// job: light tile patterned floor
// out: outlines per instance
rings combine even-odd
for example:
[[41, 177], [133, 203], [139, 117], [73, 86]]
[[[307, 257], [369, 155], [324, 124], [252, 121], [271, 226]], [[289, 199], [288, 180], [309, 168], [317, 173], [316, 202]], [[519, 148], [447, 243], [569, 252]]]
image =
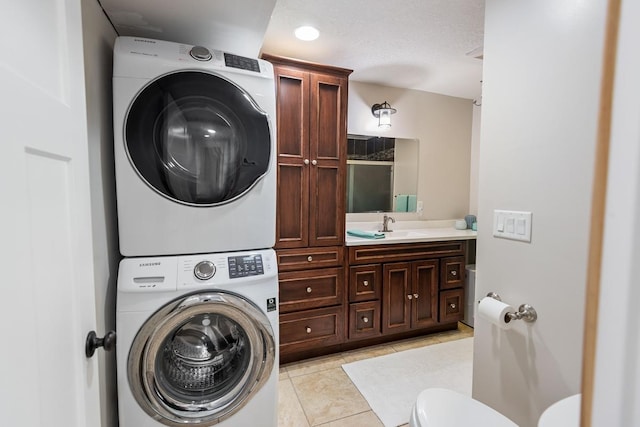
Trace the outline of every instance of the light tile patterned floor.
[[458, 329], [439, 333], [326, 356], [280, 366], [279, 391], [279, 427], [382, 427], [382, 424], [358, 390], [341, 368], [342, 364], [415, 348], [473, 336], [473, 329], [459, 322]]

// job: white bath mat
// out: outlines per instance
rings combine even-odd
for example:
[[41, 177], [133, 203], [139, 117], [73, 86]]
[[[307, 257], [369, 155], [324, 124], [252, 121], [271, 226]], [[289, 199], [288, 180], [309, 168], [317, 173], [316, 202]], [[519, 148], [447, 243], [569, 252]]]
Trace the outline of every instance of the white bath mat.
[[394, 427], [408, 423], [412, 407], [419, 393], [426, 388], [436, 387], [447, 388], [471, 396], [473, 337], [437, 344], [341, 365], [343, 369], [348, 375], [380, 419], [386, 427]]

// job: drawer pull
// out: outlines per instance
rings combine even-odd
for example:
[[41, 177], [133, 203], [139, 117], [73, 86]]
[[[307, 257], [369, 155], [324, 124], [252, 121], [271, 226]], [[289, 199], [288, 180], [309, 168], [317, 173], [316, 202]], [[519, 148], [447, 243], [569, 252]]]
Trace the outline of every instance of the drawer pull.
[[311, 333], [311, 328], [307, 326], [306, 329], [306, 333], [309, 334]]
[[457, 309], [456, 308], [456, 304], [452, 303], [448, 306], [453, 310]]
[[413, 297], [416, 299], [418, 299], [419, 295], [420, 294], [415, 293], [414, 295], [413, 293]]
[[308, 256], [307, 259], [309, 262], [313, 261], [313, 260], [312, 256]]
[[369, 284], [370, 283], [366, 280], [363, 281], [363, 286], [367, 287]]
[[309, 164], [309, 159], [304, 159], [304, 164], [307, 165]]
[[366, 316], [362, 318], [362, 321], [365, 323], [369, 323], [369, 321], [368, 316], [367, 318]]
[[307, 287], [306, 290], [307, 293], [311, 293], [312, 292], [312, 288], [311, 287]]
[[453, 272], [452, 270], [450, 274], [453, 276], [456, 276], [457, 275], [457, 271], [453, 270]]
[[410, 301], [413, 297], [413, 295], [409, 294], [407, 296]]

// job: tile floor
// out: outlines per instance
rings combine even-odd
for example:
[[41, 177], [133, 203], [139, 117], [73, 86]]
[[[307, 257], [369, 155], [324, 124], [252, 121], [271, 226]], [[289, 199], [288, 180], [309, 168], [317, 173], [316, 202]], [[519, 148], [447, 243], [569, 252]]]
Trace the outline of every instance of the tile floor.
[[341, 367], [342, 364], [415, 348], [473, 336], [473, 329], [459, 322], [458, 329], [405, 340], [397, 341], [365, 348], [287, 364], [280, 367], [279, 388], [279, 427], [310, 427], [314, 426], [331, 427], [384, 427], [371, 408]]

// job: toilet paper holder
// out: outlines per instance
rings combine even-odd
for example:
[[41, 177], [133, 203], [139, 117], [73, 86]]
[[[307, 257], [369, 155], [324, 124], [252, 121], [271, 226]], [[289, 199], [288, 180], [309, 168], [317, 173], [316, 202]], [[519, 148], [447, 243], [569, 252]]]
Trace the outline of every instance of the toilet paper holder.
[[[518, 309], [518, 311], [513, 313], [509, 312], [505, 317], [505, 320], [507, 323], [512, 320], [523, 320], [530, 323], [537, 321], [537, 313], [535, 309], [531, 305], [527, 304], [521, 304]], [[495, 299], [499, 301], [502, 301], [500, 297], [497, 293], [493, 292], [489, 292], [486, 296]], [[506, 317], [508, 315], [508, 320]]]

